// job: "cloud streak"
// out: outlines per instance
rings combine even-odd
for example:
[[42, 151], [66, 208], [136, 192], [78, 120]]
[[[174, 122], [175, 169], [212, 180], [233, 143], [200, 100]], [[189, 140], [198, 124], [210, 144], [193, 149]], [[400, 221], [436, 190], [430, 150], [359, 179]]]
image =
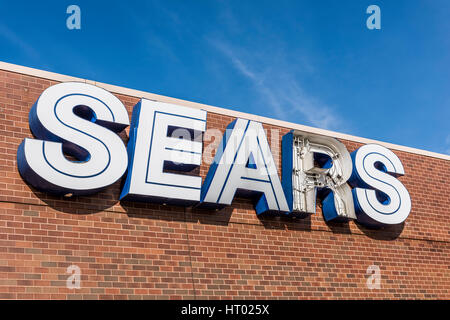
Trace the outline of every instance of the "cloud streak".
[[445, 153], [450, 155], [450, 134], [449, 134], [446, 139], [445, 142], [446, 144], [445, 149], [446, 147]]
[[233, 46], [226, 42], [209, 39], [210, 44], [225, 56], [234, 68], [244, 77], [250, 81], [262, 100], [264, 100], [277, 118], [292, 121], [296, 119], [302, 118], [305, 123], [316, 127], [337, 130], [341, 130], [345, 125], [340, 117], [336, 115], [332, 108], [306, 93], [293, 73], [282, 66], [277, 65], [271, 67], [273, 60], [273, 55], [259, 57], [262, 59], [252, 61], [252, 52], [246, 50], [238, 46]]
[[16, 33], [11, 30], [6, 26], [0, 23], [0, 36], [7, 40], [8, 41], [13, 45], [20, 48], [22, 52], [28, 56], [29, 57], [36, 61], [40, 61], [40, 56], [38, 52], [31, 46], [20, 38]]

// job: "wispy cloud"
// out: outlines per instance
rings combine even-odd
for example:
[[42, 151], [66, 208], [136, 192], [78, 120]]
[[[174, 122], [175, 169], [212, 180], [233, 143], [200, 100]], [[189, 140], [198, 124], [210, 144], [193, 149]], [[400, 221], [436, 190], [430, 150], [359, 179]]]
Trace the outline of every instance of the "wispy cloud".
[[40, 61], [40, 56], [38, 52], [30, 45], [21, 38], [21, 37], [6, 26], [0, 23], [0, 36], [8, 41], [14, 46], [18, 47], [25, 55], [32, 59], [36, 61]]
[[450, 134], [449, 134], [446, 139], [445, 142], [445, 149], [446, 147], [445, 153], [450, 155]]
[[[241, 47], [234, 46], [226, 42], [208, 39], [210, 43], [224, 55], [241, 75], [250, 80], [261, 97], [273, 111], [277, 118], [285, 120], [290, 120], [303, 118], [305, 123], [314, 126], [327, 129], [341, 130], [345, 125], [342, 119], [337, 115], [333, 108], [325, 104], [318, 99], [307, 94], [291, 71], [282, 66], [267, 67], [273, 63], [272, 55], [258, 59], [258, 62], [252, 61], [252, 52], [247, 51]], [[314, 68], [309, 67], [309, 73]]]
[[181, 62], [170, 44], [170, 41], [160, 36], [157, 31], [152, 28], [151, 22], [148, 17], [147, 12], [155, 12], [155, 8], [157, 8], [157, 15], [163, 15], [171, 31], [179, 37], [182, 37], [179, 33], [181, 29], [179, 16], [175, 13], [165, 9], [163, 3], [156, 1], [140, 4], [138, 7], [140, 11], [137, 11], [136, 6], [131, 6], [121, 1], [116, 1], [116, 5], [120, 7], [124, 15], [128, 17], [128, 20], [136, 26], [138, 31], [142, 35], [141, 39], [145, 44], [145, 49], [152, 53], [158, 52], [160, 54], [170, 58], [176, 62]]

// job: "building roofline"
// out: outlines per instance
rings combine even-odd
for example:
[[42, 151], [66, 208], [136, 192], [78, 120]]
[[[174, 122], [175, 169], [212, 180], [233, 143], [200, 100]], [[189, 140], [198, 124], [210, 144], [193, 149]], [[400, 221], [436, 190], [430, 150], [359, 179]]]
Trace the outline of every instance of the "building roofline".
[[450, 155], [443, 154], [405, 146], [375, 140], [332, 131], [269, 118], [232, 110], [179, 99], [127, 88], [80, 78], [65, 75], [9, 63], [0, 61], [0, 70], [3, 70], [60, 82], [67, 82], [72, 81], [88, 83], [105, 89], [111, 92], [118, 94], [158, 101], [199, 109], [218, 114], [243, 118], [260, 122], [266, 124], [298, 130], [302, 131], [366, 144], [373, 143], [379, 144], [391, 149], [422, 155], [445, 160], [450, 160]]

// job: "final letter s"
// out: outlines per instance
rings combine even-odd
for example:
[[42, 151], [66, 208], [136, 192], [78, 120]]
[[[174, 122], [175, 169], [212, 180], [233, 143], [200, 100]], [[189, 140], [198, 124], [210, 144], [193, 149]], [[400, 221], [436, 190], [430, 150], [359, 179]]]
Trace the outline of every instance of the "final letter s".
[[385, 224], [398, 224], [403, 222], [408, 216], [411, 210], [411, 201], [410, 196], [406, 188], [396, 177], [406, 174], [399, 158], [391, 151], [383, 146], [372, 144], [368, 144], [360, 148], [351, 154], [353, 162], [353, 172], [351, 177], [349, 183], [356, 188], [352, 190], [355, 203], [355, 210], [357, 214], [357, 221], [368, 226], [379, 226]]

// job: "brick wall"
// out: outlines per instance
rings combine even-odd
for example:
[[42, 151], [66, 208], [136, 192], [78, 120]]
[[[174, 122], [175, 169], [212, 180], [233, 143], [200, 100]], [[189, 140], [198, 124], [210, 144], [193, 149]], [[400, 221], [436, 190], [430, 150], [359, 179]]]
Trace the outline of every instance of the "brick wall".
[[[236, 198], [232, 207], [216, 211], [118, 201], [120, 182], [91, 197], [75, 197], [68, 199], [51, 196], [33, 189], [22, 180], [16, 166], [16, 149], [25, 137], [32, 137], [28, 125], [28, 112], [41, 93], [56, 82], [0, 70], [0, 299], [233, 299], [320, 299], [329, 298], [366, 299], [391, 298], [450, 299], [449, 195], [450, 161], [395, 150], [407, 172], [401, 179], [411, 194], [413, 210], [404, 224], [379, 230], [370, 230], [351, 222], [345, 224], [325, 223], [318, 207], [317, 214], [305, 219], [291, 219], [276, 217], [257, 218], [249, 200]], [[66, 289], [67, 267], [74, 264], [81, 268], [81, 289]], [[367, 289], [367, 268], [374, 264], [381, 268], [381, 289]], [[208, 127], [223, 130], [234, 118], [208, 112]], [[118, 95], [130, 112], [138, 98]], [[342, 141], [351, 152], [361, 145], [350, 141]], [[280, 152], [280, 143], [271, 145], [275, 158]], [[208, 166], [202, 165], [200, 175], [205, 178]], [[271, 126], [265, 124], [270, 140]], [[121, 134], [125, 142], [128, 134], [127, 130]], [[290, 129], [283, 127], [280, 137]]]

